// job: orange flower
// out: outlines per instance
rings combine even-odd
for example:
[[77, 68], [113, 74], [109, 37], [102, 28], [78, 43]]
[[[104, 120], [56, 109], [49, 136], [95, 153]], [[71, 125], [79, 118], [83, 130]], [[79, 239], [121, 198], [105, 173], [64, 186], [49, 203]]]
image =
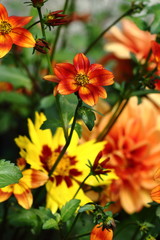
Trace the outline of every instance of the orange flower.
[[105, 90], [102, 86], [105, 86], [113, 84], [113, 74], [109, 71], [103, 68], [103, 66], [99, 64], [90, 64], [89, 60], [84, 54], [80, 53], [74, 57], [74, 64], [66, 63], [62, 63], [56, 64], [54, 70], [55, 74], [59, 80], [59, 85], [58, 83], [57, 91], [61, 94], [66, 95], [77, 92], [79, 97], [87, 104], [91, 106], [95, 105], [97, 102], [99, 97], [103, 98], [107, 98], [107, 94]]
[[[148, 206], [147, 203], [151, 202], [150, 192], [156, 185], [153, 179], [154, 172], [158, 168], [160, 163], [159, 159], [160, 153], [160, 131], [159, 126], [160, 112], [147, 100], [143, 99], [143, 104], [137, 105], [137, 98], [131, 98], [127, 106], [105, 138], [108, 142], [103, 150], [103, 154], [111, 158], [107, 165], [108, 169], [114, 169], [116, 174], [119, 178], [112, 181], [111, 185], [103, 193], [101, 199], [101, 203], [105, 203], [109, 200], [117, 202], [115, 207], [121, 206], [127, 213], [133, 213], [141, 210], [143, 206]], [[86, 129], [85, 131], [86, 141], [89, 138], [95, 138], [104, 128], [110, 118], [110, 113], [100, 120], [96, 127], [87, 135]], [[160, 100], [158, 93], [154, 98]]]
[[103, 229], [103, 227], [98, 224], [92, 229], [92, 231], [90, 236], [90, 240], [112, 240], [113, 238], [113, 233], [112, 229]]
[[[152, 200], [158, 203], [160, 203], [160, 185], [156, 186], [151, 192], [151, 196]], [[159, 182], [160, 184], [160, 167], [156, 172], [154, 176], [155, 181]]]
[[35, 41], [31, 33], [27, 30], [21, 27], [27, 24], [31, 19], [33, 17], [24, 17], [12, 16], [8, 17], [8, 13], [5, 7], [1, 4], [0, 5], [0, 58], [1, 58], [7, 54], [10, 50], [11, 49], [13, 44], [15, 44], [19, 46], [28, 48], [33, 47], [34, 47], [35, 43]]
[[11, 83], [7, 82], [0, 82], [0, 92], [5, 91], [12, 91], [13, 89], [13, 85]]
[[[19, 181], [19, 183], [9, 185], [0, 189], [0, 202], [6, 201], [13, 193], [14, 195], [17, 200], [19, 205], [26, 209], [29, 209], [31, 206], [33, 202], [33, 197], [30, 189], [38, 188], [39, 187], [43, 185], [44, 185], [48, 178], [48, 176], [44, 173], [41, 171], [40, 171], [33, 169], [29, 169], [22, 171], [23, 176]], [[18, 159], [17, 163], [21, 170], [25, 167], [25, 163], [21, 157], [20, 159]]]

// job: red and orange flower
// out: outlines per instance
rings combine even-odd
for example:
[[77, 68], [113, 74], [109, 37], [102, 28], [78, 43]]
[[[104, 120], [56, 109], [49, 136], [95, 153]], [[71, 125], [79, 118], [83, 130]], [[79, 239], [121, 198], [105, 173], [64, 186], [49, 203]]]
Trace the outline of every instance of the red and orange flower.
[[23, 28], [22, 27], [27, 24], [28, 24], [32, 17], [27, 17], [11, 16], [9, 17], [6, 9], [1, 3], [0, 5], [0, 58], [1, 58], [7, 54], [10, 50], [11, 49], [13, 44], [15, 44], [19, 46], [28, 48], [33, 47], [34, 47], [35, 43], [35, 41], [31, 33], [27, 30]]
[[103, 230], [103, 227], [98, 224], [92, 229], [90, 237], [90, 240], [112, 240], [113, 238], [113, 233], [112, 229], [108, 229], [104, 228]]
[[[152, 200], [158, 203], [160, 203], [160, 185], [156, 186], [151, 192], [151, 196]], [[156, 172], [154, 176], [155, 181], [159, 182], [160, 184], [160, 167]]]
[[54, 72], [57, 78], [54, 77], [50, 75], [44, 77], [44, 79], [49, 80], [54, 82], [58, 82], [57, 77], [59, 81], [57, 88], [56, 88], [59, 93], [63, 95], [66, 95], [74, 93], [78, 93], [78, 96], [87, 104], [91, 106], [95, 105], [97, 102], [99, 97], [103, 98], [107, 98], [107, 94], [105, 90], [102, 86], [107, 86], [113, 84], [113, 74], [109, 71], [103, 68], [103, 66], [99, 64], [90, 64], [89, 60], [83, 53], [79, 53], [74, 57], [73, 64], [67, 63], [62, 63], [56, 64], [54, 68]]
[[31, 206], [33, 202], [33, 197], [30, 189], [38, 188], [39, 187], [43, 185], [44, 185], [48, 178], [48, 177], [44, 172], [33, 169], [31, 169], [23, 170], [25, 166], [25, 162], [23, 158], [20, 158], [17, 160], [17, 164], [22, 171], [23, 169], [22, 173], [23, 177], [19, 180], [19, 183], [9, 185], [0, 189], [0, 202], [6, 201], [13, 193], [14, 195], [17, 200], [19, 205], [26, 209], [29, 209]]

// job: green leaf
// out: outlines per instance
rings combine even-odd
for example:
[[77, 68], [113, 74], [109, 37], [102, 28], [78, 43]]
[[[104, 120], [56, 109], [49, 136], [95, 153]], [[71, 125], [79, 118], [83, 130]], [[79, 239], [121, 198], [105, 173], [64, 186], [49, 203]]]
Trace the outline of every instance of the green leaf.
[[156, 210], [156, 216], [160, 218], [160, 205]]
[[95, 113], [92, 111], [93, 110], [87, 107], [83, 106], [84, 107], [79, 108], [78, 113], [79, 116], [83, 121], [86, 125], [90, 131], [91, 131], [94, 126], [94, 121], [96, 120]]
[[42, 229], [50, 229], [55, 228], [53, 229], [59, 230], [59, 228], [58, 223], [55, 219], [51, 218], [49, 219], [43, 224]]
[[0, 159], [0, 188], [2, 188], [6, 186], [11, 184], [18, 183], [19, 179], [22, 178], [22, 174], [19, 168], [9, 161], [5, 161], [3, 158], [1, 161]]
[[95, 210], [95, 206], [92, 204], [87, 204], [81, 207], [80, 208], [78, 211], [80, 213], [84, 212], [89, 211]]
[[155, 93], [160, 93], [160, 91], [159, 90], [155, 90], [149, 89], [151, 90], [145, 89], [143, 90], [133, 91], [131, 95], [129, 96], [144, 96], [148, 94]]
[[47, 96], [41, 99], [40, 104], [40, 108], [44, 108], [43, 109], [51, 107], [53, 105], [55, 101], [55, 97], [52, 95], [54, 94]]
[[29, 105], [29, 103], [30, 103], [28, 98], [26, 96], [16, 92], [1, 92], [0, 95], [0, 104], [1, 102], [5, 102], [21, 105]]
[[43, 207], [39, 207], [39, 209], [33, 209], [34, 213], [39, 217], [42, 223], [43, 223], [49, 219], [52, 218], [53, 215], [50, 209]]
[[61, 210], [61, 217], [62, 221], [66, 222], [68, 220], [72, 217], [73, 217], [73, 215], [78, 207], [80, 203], [80, 200], [76, 199], [73, 199], [71, 200], [64, 205]]
[[75, 126], [75, 130], [77, 133], [79, 137], [80, 138], [82, 134], [82, 126], [80, 124], [76, 123]]
[[4, 65], [0, 65], [0, 70], [1, 76], [0, 81], [3, 81], [8, 82], [13, 84], [13, 86], [17, 87], [15, 88], [23, 87], [28, 88], [26, 89], [31, 90], [32, 86], [31, 81], [24, 73], [17, 68], [13, 67], [9, 67]]

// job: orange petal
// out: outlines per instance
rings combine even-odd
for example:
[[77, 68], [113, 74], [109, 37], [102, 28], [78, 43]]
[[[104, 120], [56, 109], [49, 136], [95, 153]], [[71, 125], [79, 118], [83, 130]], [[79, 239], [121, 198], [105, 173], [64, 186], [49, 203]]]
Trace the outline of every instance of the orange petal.
[[0, 58], [4, 57], [10, 50], [12, 47], [13, 42], [12, 41], [11, 37], [7, 34], [3, 35], [0, 35]]
[[85, 74], [87, 74], [89, 69], [90, 65], [89, 59], [82, 53], [80, 53], [75, 56], [73, 62], [74, 60], [74, 65], [78, 73]]
[[5, 6], [0, 3], [0, 20], [8, 20], [8, 13], [5, 7], [3, 7]]
[[60, 64], [56, 64], [54, 70], [54, 72], [59, 79], [61, 80], [65, 80], [67, 78], [71, 78], [73, 79], [76, 75], [77, 73], [73, 65], [69, 63], [58, 63]]
[[57, 91], [61, 94], [63, 95], [67, 95], [75, 92], [78, 91], [79, 87], [76, 83], [75, 80], [71, 79], [67, 79], [67, 81], [60, 81], [60, 82], [57, 87]]
[[26, 209], [29, 209], [31, 206], [33, 202], [33, 199], [31, 191], [25, 183], [21, 182], [17, 183], [19, 184], [14, 184], [13, 189], [13, 191], [14, 195], [17, 200], [19, 205]]
[[112, 240], [113, 238], [113, 233], [112, 229], [108, 229], [108, 230], [106, 229], [102, 230], [102, 227], [98, 227], [101, 225], [97, 225], [92, 229], [90, 237], [90, 240]]
[[160, 62], [160, 44], [156, 43], [158, 42], [152, 41], [151, 42], [152, 50], [155, 57], [155, 60], [158, 62]]
[[12, 25], [12, 29], [13, 28], [21, 27], [27, 24], [31, 21], [32, 17], [24, 17], [14, 16], [10, 16], [12, 17], [8, 17], [8, 22]]
[[160, 203], [160, 185], [156, 187], [151, 191], [151, 196], [152, 200], [158, 203]]
[[114, 78], [113, 74], [109, 71], [105, 69], [98, 69], [96, 70], [91, 72], [89, 76], [89, 82], [92, 84], [96, 85], [105, 86], [110, 85], [114, 83], [113, 78]]
[[99, 69], [104, 69], [104, 67], [100, 64], [91, 64], [89, 68], [88, 75], [92, 73], [90, 72], [92, 72]]
[[14, 28], [10, 34], [9, 32], [9, 34], [13, 41], [13, 43], [19, 46], [28, 48], [36, 46], [35, 45], [35, 41], [31, 33], [27, 30], [23, 28]]
[[107, 94], [106, 90], [102, 87], [100, 86], [96, 86], [96, 90], [99, 96], [100, 97], [104, 99], [107, 98]]
[[0, 202], [2, 202], [8, 199], [12, 194], [13, 190], [10, 184], [9, 186], [7, 186], [3, 188], [0, 189]]
[[98, 93], [99, 92], [95, 91], [95, 89], [90, 86], [86, 86], [88, 87], [80, 87], [78, 93], [80, 98], [87, 104], [91, 106], [92, 106], [96, 104], [98, 100]]
[[160, 168], [159, 168], [154, 175], [154, 179], [159, 182], [160, 182]]
[[43, 79], [49, 81], [58, 83], [61, 81], [54, 75], [47, 75], [43, 77]]
[[23, 178], [21, 178], [21, 181], [25, 182], [26, 185], [30, 188], [37, 188], [45, 184], [48, 179], [48, 175], [45, 173], [44, 172], [33, 169], [28, 169], [24, 171], [23, 172]]

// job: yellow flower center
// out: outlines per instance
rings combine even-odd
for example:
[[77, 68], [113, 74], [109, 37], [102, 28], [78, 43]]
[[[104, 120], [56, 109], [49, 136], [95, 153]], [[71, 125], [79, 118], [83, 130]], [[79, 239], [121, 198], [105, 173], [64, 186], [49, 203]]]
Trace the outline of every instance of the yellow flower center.
[[55, 16], [53, 15], [48, 15], [47, 18], [47, 20], [54, 20], [55, 18]]
[[83, 74], [77, 74], [75, 78], [75, 79], [78, 84], [79, 85], [84, 86], [89, 83], [89, 77], [87, 75]]
[[11, 32], [12, 28], [11, 24], [6, 21], [1, 21], [0, 24], [0, 33], [4, 35], [5, 34], [7, 34]]

